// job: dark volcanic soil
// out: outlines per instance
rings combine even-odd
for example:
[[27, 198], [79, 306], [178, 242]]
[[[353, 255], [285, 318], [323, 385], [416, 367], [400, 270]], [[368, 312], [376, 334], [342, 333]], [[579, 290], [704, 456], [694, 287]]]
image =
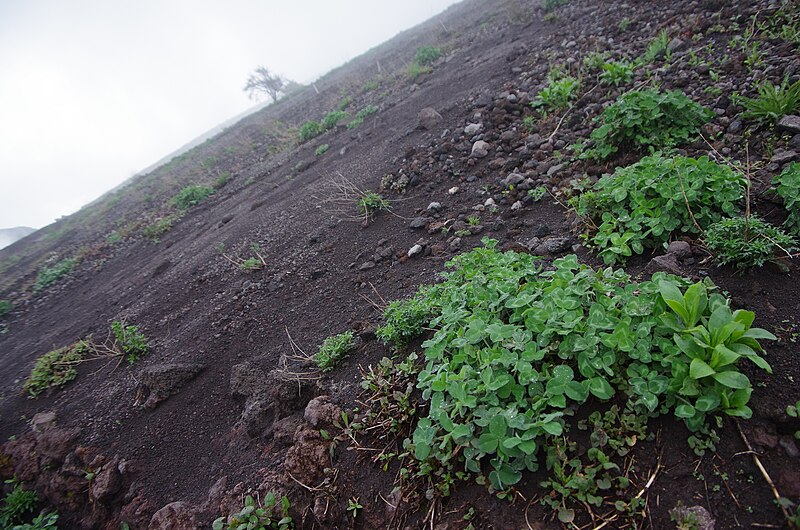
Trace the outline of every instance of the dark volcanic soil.
[[[553, 65], [579, 63], [592, 50], [636, 58], [662, 28], [676, 41], [673, 60], [636, 71], [635, 85], [652, 76], [666, 88], [679, 88], [718, 113], [707, 129], [716, 149], [738, 160], [744, 159], [742, 125], [730, 92], [753, 94], [752, 81], [800, 72], [796, 46], [765, 38], [763, 64], [748, 72], [738, 56], [723, 58], [726, 44], [751, 14], [772, 9], [768, 2], [667, 2], [575, 0], [553, 11], [555, 19], [545, 23], [539, 1], [466, 1], [340, 68], [310, 87], [242, 121], [180, 162], [197, 166], [214, 154], [217, 175], [228, 171], [232, 178], [209, 199], [192, 209], [154, 244], [133, 232], [116, 245], [105, 244], [105, 235], [129, 221], [156, 218], [152, 197], [168, 197], [189, 180], [203, 181], [203, 173], [166, 169], [144, 178], [108, 208], [101, 205], [50, 238], [24, 240], [0, 252], [7, 259], [0, 296], [16, 303], [0, 338], [0, 440], [16, 437], [0, 451], [0, 472], [28, 481], [60, 514], [64, 528], [148, 528], [208, 527], [223, 507], [227, 514], [248, 490], [280, 490], [292, 500], [294, 518], [304, 528], [421, 527], [428, 505], [395, 518], [389, 509], [397, 468], [385, 473], [345, 442], [338, 443], [330, 461], [329, 442], [318, 430], [338, 434], [328, 402], [352, 410], [360, 391], [359, 367], [373, 364], [391, 352], [373, 338], [382, 314], [374, 305], [411, 294], [419, 284], [434, 282], [447, 259], [490, 236], [509, 248], [524, 248], [532, 238], [568, 238], [560, 248], [596, 265], [600, 263], [572, 232], [572, 218], [558, 201], [526, 199], [531, 183], [558, 190], [587, 172], [594, 176], [628, 160], [597, 167], [570, 161], [564, 148], [590, 132], [592, 118], [622, 90], [603, 87], [586, 94], [596, 81], [586, 78], [581, 100], [559, 126], [560, 114], [539, 122], [530, 136], [521, 124]], [[645, 494], [649, 506], [642, 528], [673, 528], [668, 511], [680, 503], [706, 507], [720, 528], [780, 528], [784, 518], [733, 421], [726, 420], [717, 452], [698, 458], [686, 444], [687, 430], [671, 418], [651, 422], [654, 441], [640, 443], [629, 458], [636, 491], [655, 477]], [[800, 428], [783, 410], [800, 398], [795, 379], [800, 378], [797, 268], [785, 273], [771, 266], [742, 275], [713, 267], [696, 245], [694, 258], [680, 265], [685, 276], [709, 276], [732, 296], [735, 306], [756, 311], [758, 324], [781, 338], [768, 347], [773, 376], [747, 369], [754, 386], [754, 418], [740, 425], [784, 497], [800, 499], [799, 452], [791, 434]], [[86, 337], [104, 338], [112, 319], [138, 324], [150, 340], [151, 354], [135, 366], [97, 361], [80, 365], [77, 380], [35, 399], [27, 399], [20, 389], [38, 355]], [[513, 502], [497, 499], [480, 486], [460, 482], [451, 497], [435, 505], [436, 528], [465, 528], [472, 507], [474, 528], [559, 528], [550, 510], [536, 502], [543, 494], [541, 472], [523, 479]], [[338, 368], [326, 376], [292, 377], [284, 373], [311, 370], [293, 358], [295, 347], [313, 354], [325, 337], [350, 329], [360, 332], [360, 347]], [[282, 140], [276, 130], [320, 118], [349, 95], [351, 112], [375, 104], [380, 110], [353, 130], [340, 126], [302, 145]], [[370, 191], [404, 176], [410, 180], [406, 194], [386, 190], [393, 209], [363, 226], [356, 210], [339, 212], [342, 182]], [[799, 139], [759, 128], [751, 139], [750, 158], [763, 163], [753, 175], [757, 193], [782, 166], [769, 158]], [[86, 257], [68, 279], [36, 294], [30, 288], [37, 268], [53, 250], [63, 257], [82, 246]], [[438, 45], [446, 51], [429, 73], [409, 81], [404, 69], [422, 45]], [[247, 257], [251, 243], [258, 243], [267, 266], [245, 274], [222, 255]], [[755, 193], [755, 210], [780, 219], [780, 206]], [[500, 181], [516, 170], [532, 181], [510, 192]], [[477, 139], [489, 142], [488, 157], [469, 156]], [[345, 510], [353, 497], [364, 506], [354, 523]], [[642, 274], [651, 255], [632, 260], [628, 272]], [[709, 42], [717, 47], [692, 65], [687, 51], [706, 50]], [[320, 422], [309, 420], [308, 403], [317, 396], [329, 396], [315, 403]], [[701, 142], [685, 148], [692, 157], [708, 153], [709, 147]], [[439, 113], [424, 124], [419, 112], [428, 106]], [[707, 65], [715, 61], [722, 76], [710, 80]], [[479, 132], [464, 134], [468, 123], [482, 123]], [[424, 251], [411, 259], [406, 254], [417, 243]], [[479, 216], [480, 227], [467, 226], [467, 217]], [[322, 143], [331, 146], [325, 154], [314, 155]], [[458, 228], [473, 233], [456, 238]]]

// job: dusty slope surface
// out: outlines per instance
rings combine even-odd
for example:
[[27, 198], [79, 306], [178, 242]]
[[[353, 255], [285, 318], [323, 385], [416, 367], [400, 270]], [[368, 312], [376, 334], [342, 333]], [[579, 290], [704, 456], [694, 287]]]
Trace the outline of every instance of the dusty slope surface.
[[[122, 520], [132, 528], [208, 526], [213, 518], [234, 508], [245, 491], [277, 490], [291, 497], [295, 522], [306, 528], [422, 526], [425, 517], [450, 528], [558, 528], [553, 512], [541, 506], [543, 471], [524, 477], [511, 501], [497, 499], [482, 486], [458, 481], [452, 496], [430, 504], [393, 494], [397, 465], [385, 473], [368, 459], [369, 438], [328, 440], [345, 430], [337, 410], [353, 410], [360, 393], [359, 366], [374, 365], [391, 351], [373, 339], [382, 301], [410, 295], [419, 284], [434, 282], [448, 257], [477, 245], [485, 234], [509, 248], [533, 251], [533, 237], [552, 244], [549, 257], [576, 251], [584, 262], [599, 263], [572, 233], [571, 217], [557, 200], [532, 201], [526, 190], [542, 184], [556, 191], [582, 175], [612, 170], [613, 166], [564, 165], [563, 147], [587, 135], [602, 103], [622, 90], [586, 92], [566, 120], [554, 115], [526, 131], [522, 122], [552, 66], [577, 64], [593, 49], [635, 57], [665, 28], [683, 60], [638, 71], [633, 83], [645, 83], [653, 74], [668, 88], [680, 88], [717, 111], [718, 149], [741, 159], [741, 124], [727, 94], [764, 75], [775, 80], [798, 73], [796, 47], [772, 42], [760, 68], [750, 73], [737, 57], [721, 58], [725, 44], [750, 15], [769, 7], [756, 2], [718, 3], [676, 2], [661, 8], [646, 2], [571, 1], [546, 22], [538, 2], [466, 2], [329, 74], [315, 86], [282, 100], [109, 199], [3, 252], [3, 295], [15, 304], [0, 340], [0, 439], [17, 438], [3, 447], [2, 472], [35, 484], [42, 497], [61, 512], [65, 527], [117, 528]], [[717, 452], [699, 459], [686, 444], [687, 430], [672, 419], [652, 421], [653, 440], [640, 443], [628, 463], [638, 492], [652, 477], [641, 527], [670, 528], [669, 510], [679, 504], [705, 506], [721, 528], [782, 523], [782, 516], [732, 421], [725, 422]], [[712, 266], [698, 258], [676, 264], [686, 276], [709, 275], [782, 340], [769, 348], [774, 377], [753, 371], [755, 420], [741, 424], [784, 495], [796, 501], [800, 495], [794, 425], [782, 410], [800, 397], [796, 389], [797, 275], [768, 267], [743, 277]], [[101, 360], [79, 366], [76, 380], [31, 401], [20, 390], [38, 355], [88, 336], [103, 340], [113, 319], [138, 324], [150, 340], [151, 354], [134, 366]], [[360, 347], [339, 368], [323, 377], [297, 360], [298, 348], [313, 353], [325, 337], [350, 329], [358, 331]], [[139, 234], [150, 222], [174, 212], [167, 200], [189, 182], [217, 184], [215, 195], [189, 210], [155, 244]], [[324, 115], [348, 97], [351, 114], [372, 104], [380, 110], [355, 128], [340, 126], [298, 146], [292, 129]], [[342, 185], [369, 191], [406, 178], [407, 192], [385, 191], [393, 210], [363, 224], [354, 205], [343, 198]], [[771, 132], [758, 130], [750, 156], [765, 159], [764, 175], [775, 172], [792, 157], [767, 165], [774, 151], [791, 150], [796, 136], [769, 140]], [[32, 290], [38, 268], [73, 254], [82, 259], [69, 275], [46, 289]], [[428, 72], [410, 81], [405, 67], [424, 44], [442, 47], [444, 54]], [[227, 258], [250, 257], [255, 242], [267, 266], [247, 274]], [[709, 41], [719, 47], [699, 64], [689, 65], [687, 48], [705, 50]], [[702, 65], [713, 60], [723, 64], [717, 92]], [[581, 525], [608, 514], [607, 508], [579, 515]], [[488, 141], [488, 156], [472, 156], [473, 143]], [[515, 172], [526, 177], [515, 189], [502, 181]], [[708, 146], [700, 142], [686, 148], [690, 155], [707, 154]], [[347, 511], [349, 498], [363, 505], [355, 519]], [[649, 259], [631, 261], [629, 272], [640, 273]], [[765, 199], [764, 215], [782, 215]], [[422, 252], [409, 260], [408, 251], [417, 244]], [[481, 123], [479, 130], [464, 134], [469, 123]], [[609, 518], [611, 527], [622, 527], [622, 519]], [[162, 390], [166, 399], [147, 401]], [[714, 23], [728, 32], [711, 32]]]

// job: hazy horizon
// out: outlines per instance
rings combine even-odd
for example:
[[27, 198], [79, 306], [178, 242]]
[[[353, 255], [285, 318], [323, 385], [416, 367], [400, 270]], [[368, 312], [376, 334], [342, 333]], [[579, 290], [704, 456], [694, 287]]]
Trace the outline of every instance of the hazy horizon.
[[305, 84], [455, 4], [456, 0], [413, 0], [405, 3], [384, 5], [358, 0], [280, 4], [274, 1], [238, 0], [223, 5], [207, 0], [142, 1], [133, 6], [94, 0], [25, 2], [21, 0], [0, 3], [0, 117], [0, 190], [0, 228], [22, 226], [40, 228], [65, 215], [69, 215], [209, 130], [257, 105], [242, 89], [248, 76], [258, 65]]

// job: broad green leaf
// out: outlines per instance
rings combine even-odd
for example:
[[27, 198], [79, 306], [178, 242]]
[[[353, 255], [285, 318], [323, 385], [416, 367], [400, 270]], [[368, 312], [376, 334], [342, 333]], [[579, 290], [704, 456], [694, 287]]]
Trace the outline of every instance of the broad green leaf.
[[688, 419], [694, 417], [696, 412], [695, 408], [691, 405], [687, 404], [680, 404], [675, 409], [675, 416], [684, 419]]
[[614, 390], [605, 378], [599, 376], [587, 380], [588, 389], [594, 396], [602, 400], [607, 400], [614, 396]]
[[777, 340], [777, 337], [768, 331], [764, 329], [760, 328], [750, 328], [745, 332], [743, 336], [749, 338], [756, 339], [773, 340]]
[[714, 379], [721, 384], [729, 388], [738, 389], [743, 389], [750, 386], [750, 381], [744, 374], [734, 371], [726, 371], [713, 374]]
[[715, 410], [719, 407], [721, 402], [719, 396], [705, 395], [698, 398], [695, 404], [696, 409], [702, 412], [709, 412]]
[[695, 379], [700, 379], [712, 375], [716, 373], [714, 369], [710, 367], [707, 363], [702, 360], [698, 358], [694, 358], [690, 364], [689, 375]]

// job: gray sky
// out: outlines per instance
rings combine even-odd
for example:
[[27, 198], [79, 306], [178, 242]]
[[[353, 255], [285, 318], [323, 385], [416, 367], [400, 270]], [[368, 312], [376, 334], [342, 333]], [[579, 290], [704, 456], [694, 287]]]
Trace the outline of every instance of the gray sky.
[[242, 89], [250, 72], [259, 64], [292, 79], [305, 83], [454, 4], [457, 0], [405, 0], [401, 2], [368, 0], [308, 1], [282, 0], [0, 0], [0, 228], [23, 225], [39, 228], [75, 210], [207, 130], [253, 106]]

